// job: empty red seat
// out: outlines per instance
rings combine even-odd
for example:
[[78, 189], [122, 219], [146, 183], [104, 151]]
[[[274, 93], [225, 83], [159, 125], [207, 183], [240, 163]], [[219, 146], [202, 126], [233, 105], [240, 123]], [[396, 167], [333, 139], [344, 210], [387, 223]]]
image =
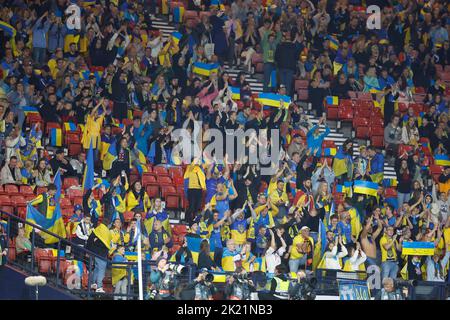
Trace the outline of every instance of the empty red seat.
[[170, 176], [173, 178], [175, 176], [182, 176], [184, 175], [182, 167], [176, 166], [172, 167], [169, 167], [168, 171]]
[[153, 170], [154, 173], [158, 176], [164, 175], [167, 176], [169, 175], [169, 173], [165, 167], [161, 166], [155, 166]]
[[383, 119], [379, 117], [374, 116], [370, 118], [371, 125], [374, 126], [384, 126], [384, 119]]
[[384, 136], [372, 136], [371, 139], [371, 144], [375, 147], [384, 147]]
[[356, 132], [355, 137], [358, 139], [367, 139], [370, 135], [370, 131], [369, 131], [367, 126], [357, 126], [355, 132]]
[[177, 193], [177, 191], [175, 187], [171, 185], [162, 185], [161, 188], [161, 195], [163, 198], [167, 198], [165, 197], [170, 194], [176, 195]]
[[338, 108], [336, 107], [330, 107], [330, 105], [327, 109], [327, 118], [330, 120], [337, 120], [338, 118]]
[[80, 189], [71, 188], [67, 189], [66, 193], [69, 198], [72, 199], [76, 197], [82, 197], [83, 195], [83, 191]]
[[70, 207], [68, 208], [72, 207], [72, 203], [69, 198], [65, 198], [65, 197], [60, 199], [60, 203], [61, 207], [66, 207], [64, 208]]
[[405, 113], [406, 112], [408, 108], [407, 104], [403, 103], [404, 102], [399, 102], [398, 105], [398, 111], [402, 113]]
[[79, 186], [79, 181], [77, 177], [65, 177], [63, 183], [63, 189], [67, 189], [72, 186]]
[[12, 203], [9, 196], [7, 195], [0, 195], [0, 206], [8, 206], [12, 204]]
[[32, 187], [27, 185], [21, 185], [20, 188], [20, 194], [25, 196], [26, 195], [34, 195], [34, 191]]
[[155, 183], [157, 180], [155, 175], [151, 173], [144, 173], [142, 177], [142, 184], [145, 186], [151, 183]]
[[307, 89], [298, 89], [297, 92], [298, 100], [303, 101], [307, 101], [309, 98], [309, 93]]
[[70, 143], [68, 146], [68, 152], [69, 156], [75, 156], [81, 153], [82, 149], [82, 145], [79, 143]]
[[353, 126], [356, 127], [360, 126], [363, 127], [367, 127], [369, 123], [369, 118], [362, 118], [358, 117], [353, 120]]
[[150, 198], [154, 198], [159, 197], [159, 186], [157, 185], [153, 185], [153, 184], [151, 185], [147, 185], [146, 187], [146, 191], [148, 195]]
[[172, 234], [176, 235], [180, 235], [184, 236], [188, 233], [186, 225], [182, 224], [176, 224], [178, 225], [174, 225], [172, 229]]
[[375, 127], [371, 127], [370, 130], [370, 135], [383, 136], [384, 134], [384, 128], [382, 127], [377, 126]]
[[166, 204], [166, 208], [173, 209], [179, 209], [180, 207], [180, 197], [177, 195], [167, 195], [167, 197], [165, 197]]
[[158, 174], [157, 178], [157, 182], [161, 184], [161, 185], [166, 184], [166, 185], [168, 184], [172, 184], [172, 179], [168, 176], [159, 176]]
[[11, 197], [11, 203], [17, 207], [22, 207], [27, 205], [26, 201], [24, 197], [25, 196], [20, 195], [16, 195], [13, 197]]
[[309, 81], [308, 80], [296, 79], [294, 84], [296, 92], [297, 91], [300, 89], [307, 89], [309, 85]]
[[342, 121], [352, 121], [354, 117], [353, 112], [354, 111], [350, 108], [338, 108], [338, 118]]
[[20, 194], [18, 186], [13, 184], [6, 184], [8, 185], [4, 185], [4, 192], [9, 195], [16, 195]]

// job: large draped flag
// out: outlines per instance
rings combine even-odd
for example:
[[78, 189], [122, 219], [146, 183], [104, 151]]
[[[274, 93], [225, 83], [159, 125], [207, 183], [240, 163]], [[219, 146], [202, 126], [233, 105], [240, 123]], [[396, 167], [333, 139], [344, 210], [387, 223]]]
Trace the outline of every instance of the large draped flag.
[[434, 160], [435, 160], [435, 164], [441, 166], [450, 166], [450, 160], [448, 155], [435, 155]]
[[273, 93], [260, 93], [256, 99], [258, 102], [265, 106], [271, 107], [275, 107], [280, 108], [281, 106], [281, 101], [285, 102], [284, 103], [284, 108], [288, 108], [291, 103], [291, 98], [289, 97], [290, 96]]
[[378, 188], [378, 184], [373, 182], [360, 180], [355, 180], [353, 189], [354, 193], [356, 193], [368, 195], [373, 196], [377, 196]]
[[[61, 213], [60, 205], [58, 200], [52, 218], [48, 219], [43, 215], [35, 208], [31, 205], [28, 205], [27, 208], [26, 220], [29, 222], [37, 225], [48, 231], [53, 233], [63, 238], [67, 237], [66, 236], [66, 231]], [[52, 244], [58, 242], [58, 238], [45, 233], [46, 232], [41, 232], [40, 235], [44, 240], [46, 244]], [[26, 224], [25, 231], [27, 238], [32, 231], [32, 227]]]
[[143, 173], [148, 171], [146, 164], [147, 164], [147, 160], [146, 157], [143, 152], [136, 147], [133, 150], [133, 151], [135, 158], [134, 162], [133, 163], [137, 169], [140, 176], [142, 176]]
[[93, 189], [94, 185], [94, 158], [93, 154], [92, 141], [91, 141], [87, 156], [86, 164], [84, 173], [83, 178], [83, 193], [87, 190]]
[[[197, 264], [198, 262], [198, 257], [200, 252], [200, 248], [201, 242], [205, 239], [201, 238], [193, 237], [188, 235], [186, 236], [187, 246], [191, 252], [193, 261]], [[215, 247], [213, 242], [209, 242], [210, 248], [210, 254], [211, 258], [214, 258], [214, 255]]]

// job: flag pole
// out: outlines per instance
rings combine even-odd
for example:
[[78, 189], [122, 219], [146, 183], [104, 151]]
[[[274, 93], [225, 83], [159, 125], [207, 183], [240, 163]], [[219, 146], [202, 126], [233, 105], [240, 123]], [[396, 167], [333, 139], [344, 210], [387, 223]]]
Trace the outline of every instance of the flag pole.
[[[143, 300], [143, 288], [142, 269], [142, 261], [141, 242], [141, 234], [140, 230], [136, 232], [139, 232], [137, 242], [137, 248], [138, 276], [139, 297], [139, 300]], [[137, 228], [140, 228], [140, 222], [137, 226]]]

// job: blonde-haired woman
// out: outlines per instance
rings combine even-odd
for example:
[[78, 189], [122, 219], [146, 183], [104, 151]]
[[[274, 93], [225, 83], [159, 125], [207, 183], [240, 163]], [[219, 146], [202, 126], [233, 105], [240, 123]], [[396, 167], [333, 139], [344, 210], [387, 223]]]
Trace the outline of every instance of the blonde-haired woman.
[[416, 145], [418, 142], [420, 137], [419, 135], [419, 131], [416, 125], [415, 119], [414, 117], [410, 117], [405, 125], [403, 126], [402, 131], [402, 141], [404, 144], [411, 145]]

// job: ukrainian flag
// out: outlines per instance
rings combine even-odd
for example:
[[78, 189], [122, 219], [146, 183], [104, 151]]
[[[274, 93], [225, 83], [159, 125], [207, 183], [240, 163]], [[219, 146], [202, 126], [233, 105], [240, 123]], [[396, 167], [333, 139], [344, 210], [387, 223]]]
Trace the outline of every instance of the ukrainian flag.
[[51, 129], [50, 130], [50, 142], [51, 146], [55, 146], [58, 147], [62, 146], [62, 129], [58, 128], [53, 128]]
[[77, 130], [77, 125], [74, 123], [70, 122], [66, 122], [65, 124], [64, 122], [64, 128], [66, 132], [73, 132]]
[[180, 32], [176, 31], [171, 34], [171, 37], [174, 43], [178, 45], [178, 44], [182, 37], [182, 34]]
[[195, 62], [193, 65], [192, 72], [198, 75], [207, 76], [214, 72], [218, 73], [219, 64], [215, 63], [209, 63]]
[[327, 96], [326, 99], [326, 104], [329, 105], [337, 105], [335, 106], [339, 105], [339, 98], [336, 96]]
[[240, 98], [240, 88], [236, 87], [234, 87], [230, 86], [230, 89], [232, 93], [232, 99], [235, 100], [240, 100], [241, 96]]
[[335, 148], [325, 148], [324, 151], [324, 156], [335, 156], [337, 153], [337, 149]]
[[16, 55], [16, 43], [15, 45], [16, 30], [14, 27], [4, 21], [1, 21], [0, 19], [0, 29], [4, 31], [4, 33], [10, 37], [11, 39], [10, 41], [11, 45], [14, 55]]
[[398, 183], [396, 179], [383, 179], [382, 185], [384, 186], [382, 187], [395, 187], [399, 184]]
[[148, 171], [146, 164], [147, 162], [146, 158], [142, 151], [136, 148], [134, 148], [134, 153], [136, 158], [134, 162], [134, 164], [136, 167], [138, 171], [140, 176], [142, 176], [143, 173]]
[[356, 193], [368, 195], [373, 196], [377, 196], [378, 188], [378, 184], [373, 182], [360, 180], [355, 180], [354, 183], [353, 192]]
[[89, 150], [88, 151], [85, 169], [83, 177], [83, 193], [87, 190], [91, 190], [94, 186], [94, 158], [93, 154], [92, 141], [91, 141]]
[[285, 108], [288, 108], [291, 103], [291, 99], [289, 96], [272, 93], [260, 93], [256, 99], [257, 101], [265, 106], [276, 107], [280, 108], [281, 106], [281, 102], [279, 101], [283, 100], [285, 104]]
[[[27, 208], [26, 220], [31, 223], [38, 225], [44, 229], [57, 235], [62, 238], [66, 238], [66, 231], [61, 213], [60, 205], [58, 201], [52, 217], [53, 218], [48, 219], [43, 215], [35, 208], [31, 205], [28, 205]], [[51, 244], [55, 243], [59, 241], [59, 239], [43, 232], [39, 235], [44, 239], [46, 244]], [[25, 229], [26, 236], [29, 237], [32, 231], [32, 227], [26, 224]]]
[[340, 44], [338, 40], [338, 39], [333, 36], [327, 34], [326, 39], [329, 40], [330, 48], [335, 51], [337, 51], [339, 48]]
[[343, 151], [343, 147], [341, 146], [338, 151], [335, 157], [334, 158], [332, 166], [333, 171], [336, 177], [338, 177], [348, 172], [347, 160], [348, 161], [349, 161], [348, 156], [344, 155]]
[[403, 242], [402, 249], [402, 255], [415, 255], [426, 256], [430, 256], [434, 255], [435, 247], [435, 246], [434, 242], [425, 242], [414, 241], [410, 242]]
[[[201, 242], [205, 239], [201, 238], [192, 237], [188, 235], [185, 238], [187, 242], [187, 246], [190, 251], [191, 251], [193, 261], [196, 265], [198, 262], [198, 257], [200, 250], [200, 248]], [[211, 258], [214, 258], [214, 255], [215, 247], [213, 242], [209, 242], [210, 248], [210, 254]]]
[[30, 114], [39, 114], [39, 112], [37, 108], [32, 106], [26, 106], [22, 108], [24, 113], [26, 116]]
[[175, 7], [173, 12], [174, 22], [177, 23], [181, 23], [183, 21], [184, 11], [185, 13], [185, 8], [182, 6], [177, 6], [179, 7]]
[[450, 160], [448, 156], [449, 155], [435, 155], [434, 160], [435, 158], [435, 164], [441, 166], [450, 166]]
[[112, 164], [115, 160], [117, 158], [116, 141], [112, 141], [104, 157], [103, 162], [103, 169], [106, 170], [111, 170], [112, 166]]

